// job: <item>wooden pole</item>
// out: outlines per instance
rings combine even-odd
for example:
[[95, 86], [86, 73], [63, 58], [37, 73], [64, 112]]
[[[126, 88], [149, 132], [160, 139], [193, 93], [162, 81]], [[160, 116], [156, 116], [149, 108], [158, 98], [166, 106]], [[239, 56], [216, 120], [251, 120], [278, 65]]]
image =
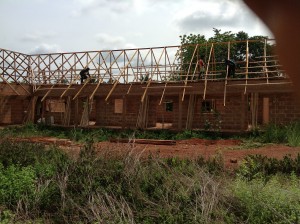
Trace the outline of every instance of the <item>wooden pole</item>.
[[[227, 91], [228, 75], [228, 66], [226, 66], [226, 75], [225, 79], [224, 92], [224, 96], [223, 105], [226, 106], [226, 97]], [[230, 42], [228, 42], [228, 53], [227, 57], [229, 61], [230, 58]]]
[[161, 105], [165, 92], [167, 84], [167, 82], [166, 82], [164, 87], [162, 95], [160, 100], [159, 105]]
[[244, 91], [244, 94], [246, 94], [248, 79], [248, 73], [249, 59], [249, 50], [248, 41], [247, 39], [246, 46], [246, 83]]
[[268, 71], [267, 64], [267, 39], [265, 39], [264, 44], [264, 72], [266, 73], [267, 79], [267, 84], [269, 81]]
[[141, 101], [143, 103], [145, 97], [149, 86], [152, 80], [150, 79], [152, 78], [150, 78], [147, 83], [146, 89], [145, 90], [142, 96]]
[[[193, 61], [194, 58], [197, 51], [197, 49], [199, 45], [197, 44], [194, 50], [189, 66], [185, 80], [184, 85], [185, 83], [185, 87], [187, 85], [187, 81], [189, 76], [190, 71]], [[182, 101], [184, 101], [184, 98], [186, 89], [184, 86], [182, 97]]]
[[211, 46], [211, 47], [208, 61], [206, 69], [205, 79], [205, 83], [203, 96], [203, 100], [205, 100], [206, 95], [207, 83], [207, 78], [208, 70], [210, 62], [210, 60], [212, 52], [214, 46], [213, 42]]
[[98, 82], [97, 86], [96, 87], [93, 92], [89, 98], [91, 100], [92, 100], [101, 83], [103, 83], [103, 79], [101, 78]]

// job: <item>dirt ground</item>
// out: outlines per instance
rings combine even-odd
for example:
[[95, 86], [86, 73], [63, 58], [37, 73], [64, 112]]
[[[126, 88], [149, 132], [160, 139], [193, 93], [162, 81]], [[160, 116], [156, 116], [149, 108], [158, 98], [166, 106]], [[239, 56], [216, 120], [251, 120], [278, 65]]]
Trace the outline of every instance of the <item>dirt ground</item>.
[[[294, 157], [300, 152], [300, 147], [291, 147], [281, 144], [272, 144], [264, 145], [261, 147], [252, 148], [247, 148], [238, 140], [215, 140], [193, 139], [176, 141], [174, 145], [146, 144], [140, 144], [132, 142], [130, 143], [110, 142], [108, 141], [96, 143], [95, 147], [98, 152], [118, 153], [119, 154], [132, 152], [137, 153], [142, 156], [148, 156], [149, 154], [163, 158], [171, 157], [188, 158], [193, 159], [201, 156], [207, 159], [217, 155], [222, 155], [226, 168], [234, 168], [238, 166], [246, 155], [255, 154], [259, 154], [279, 159], [287, 155]], [[70, 155], [75, 157], [78, 156], [80, 150], [83, 146], [83, 144], [75, 143], [67, 139], [61, 139], [46, 137], [29, 137], [31, 138], [13, 139], [16, 141], [23, 141], [41, 143], [48, 145], [55, 144]]]

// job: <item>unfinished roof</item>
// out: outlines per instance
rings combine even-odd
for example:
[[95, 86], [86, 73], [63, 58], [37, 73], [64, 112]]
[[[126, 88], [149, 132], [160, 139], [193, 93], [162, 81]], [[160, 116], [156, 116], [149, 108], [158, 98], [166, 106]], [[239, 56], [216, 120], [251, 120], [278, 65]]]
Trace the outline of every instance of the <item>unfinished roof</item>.
[[[154, 88], [153, 83], [163, 85], [163, 95], [166, 88], [177, 88], [177, 91], [182, 91], [182, 101], [190, 83], [200, 82], [203, 86], [203, 98], [205, 99], [208, 83], [218, 81], [223, 82], [224, 88], [224, 100], [226, 96], [227, 86], [239, 85], [243, 87], [243, 91], [247, 92], [247, 87], [251, 85], [285, 85], [289, 82], [286, 75], [282, 69], [277, 57], [273, 52], [266, 49], [272, 40], [264, 39], [260, 40], [253, 40], [229, 42], [173, 46], [102, 51], [93, 51], [28, 55], [7, 50], [0, 49], [0, 79], [7, 84], [15, 95], [37, 94], [43, 89], [43, 97], [42, 101], [54, 91], [60, 91], [60, 97], [64, 96], [76, 86], [76, 92], [73, 96], [73, 99], [77, 98], [88, 85], [90, 94], [88, 98], [92, 99], [102, 84], [110, 84], [110, 90], [106, 96], [106, 101], [114, 91], [117, 85], [128, 84], [127, 95], [131, 90], [133, 83], [146, 83], [141, 100], [142, 102], [149, 89]], [[227, 59], [236, 58], [237, 45], [243, 49], [238, 51], [239, 57], [235, 62], [236, 66], [235, 77], [228, 77], [228, 69], [220, 55], [225, 55]], [[80, 70], [90, 67], [90, 77], [79, 88], [80, 80]], [[201, 55], [206, 65], [203, 76], [199, 78], [199, 67], [198, 63]], [[260, 55], [256, 52], [251, 52], [252, 46], [260, 44]], [[228, 79], [239, 81], [229, 83]], [[187, 51], [192, 52], [187, 56]]]

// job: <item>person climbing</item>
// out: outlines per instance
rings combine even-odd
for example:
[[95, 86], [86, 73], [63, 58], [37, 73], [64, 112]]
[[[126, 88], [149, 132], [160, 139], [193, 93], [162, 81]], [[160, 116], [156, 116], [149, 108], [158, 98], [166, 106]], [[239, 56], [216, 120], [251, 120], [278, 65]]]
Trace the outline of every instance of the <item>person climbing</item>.
[[90, 78], [89, 70], [90, 70], [88, 66], [87, 68], [85, 68], [80, 71], [81, 83], [82, 85], [84, 81], [85, 80], [89, 77]]
[[205, 67], [206, 65], [202, 58], [203, 58], [202, 55], [198, 61], [199, 68], [199, 72], [198, 79], [203, 78], [204, 78], [205, 71]]
[[228, 65], [228, 76], [232, 76], [230, 77], [234, 78], [235, 74], [236, 63], [232, 60], [230, 59], [224, 59], [224, 62], [227, 67]]

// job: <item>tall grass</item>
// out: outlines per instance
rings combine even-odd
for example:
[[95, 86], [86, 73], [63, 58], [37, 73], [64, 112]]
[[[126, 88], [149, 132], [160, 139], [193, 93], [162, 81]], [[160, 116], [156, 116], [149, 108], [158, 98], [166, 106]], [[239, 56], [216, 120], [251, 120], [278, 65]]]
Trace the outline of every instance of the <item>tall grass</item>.
[[291, 124], [287, 128], [287, 141], [289, 145], [295, 147], [300, 146], [300, 122], [299, 122]]
[[282, 160], [267, 160], [263, 157], [250, 159], [241, 168], [237, 177], [225, 172], [221, 155], [216, 155], [212, 160], [205, 160], [201, 157], [191, 160], [174, 158], [160, 159], [154, 155], [146, 157], [142, 153], [134, 153], [133, 145], [128, 144], [127, 150], [117, 153], [118, 149], [110, 149], [98, 153], [93, 146], [93, 139], [89, 139], [81, 150], [79, 157], [75, 160], [71, 160], [63, 153], [55, 148], [47, 148], [41, 145], [25, 143], [1, 142], [0, 147], [0, 218], [7, 223], [176, 223], [297, 223], [299, 219], [300, 184], [298, 176], [300, 155], [295, 159], [288, 157]]
[[287, 144], [294, 147], [299, 146], [300, 146], [300, 122], [295, 122], [288, 125], [281, 125], [271, 124], [267, 125], [261, 136], [259, 137], [260, 141], [267, 143], [282, 143]]
[[270, 180], [266, 182], [265, 180], [259, 178], [248, 181], [238, 178], [231, 184], [231, 194], [237, 201], [240, 205], [232, 209], [232, 212], [241, 220], [234, 220], [243, 223], [251, 223], [255, 224], [266, 223], [299, 223], [300, 219], [300, 183], [298, 178], [294, 176], [288, 177], [284, 177], [276, 175], [270, 178]]

